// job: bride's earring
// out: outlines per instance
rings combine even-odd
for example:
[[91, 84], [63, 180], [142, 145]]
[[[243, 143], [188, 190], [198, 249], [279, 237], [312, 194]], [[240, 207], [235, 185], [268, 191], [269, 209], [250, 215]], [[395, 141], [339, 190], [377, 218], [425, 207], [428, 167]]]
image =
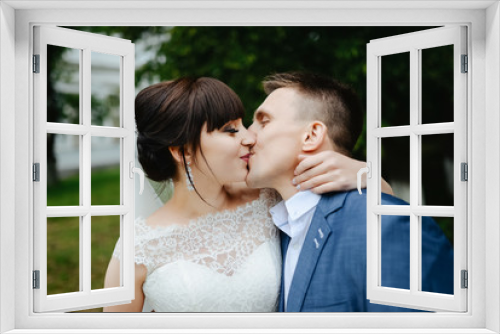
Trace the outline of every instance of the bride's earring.
[[187, 162], [187, 166], [186, 170], [187, 170], [186, 174], [186, 178], [187, 188], [189, 191], [193, 191], [194, 189], [193, 184], [194, 186], [194, 182], [190, 165], [190, 162]]

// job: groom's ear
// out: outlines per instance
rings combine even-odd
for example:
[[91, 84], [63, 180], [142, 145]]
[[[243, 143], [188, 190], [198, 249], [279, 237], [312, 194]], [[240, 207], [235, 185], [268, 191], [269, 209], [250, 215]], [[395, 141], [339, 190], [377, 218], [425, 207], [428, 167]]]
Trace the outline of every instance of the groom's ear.
[[302, 139], [302, 150], [305, 152], [313, 152], [319, 149], [323, 145], [324, 141], [328, 139], [328, 130], [326, 126], [323, 122], [318, 121], [314, 121], [307, 126]]

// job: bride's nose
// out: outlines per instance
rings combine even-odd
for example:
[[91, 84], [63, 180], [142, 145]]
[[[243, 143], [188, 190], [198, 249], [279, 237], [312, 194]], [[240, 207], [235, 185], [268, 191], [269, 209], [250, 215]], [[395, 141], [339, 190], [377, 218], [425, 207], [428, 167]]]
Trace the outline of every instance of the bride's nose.
[[255, 143], [256, 137], [254, 133], [245, 129], [242, 134], [243, 135], [242, 138], [241, 144], [244, 146], [253, 146]]

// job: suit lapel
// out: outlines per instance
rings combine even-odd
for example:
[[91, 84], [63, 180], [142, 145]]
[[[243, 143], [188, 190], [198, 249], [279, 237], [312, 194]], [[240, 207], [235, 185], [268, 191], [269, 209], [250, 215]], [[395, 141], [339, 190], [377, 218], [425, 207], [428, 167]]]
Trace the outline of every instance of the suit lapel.
[[282, 259], [283, 259], [281, 274], [281, 288], [280, 295], [279, 308], [279, 312], [284, 312], [284, 292], [285, 294], [284, 285], [284, 272], [285, 262], [288, 246], [290, 240], [289, 236], [282, 232], [280, 232], [281, 242]]
[[291, 284], [288, 297], [287, 310], [289, 312], [298, 312], [300, 311], [313, 273], [322, 250], [327, 240], [331, 233], [331, 230], [327, 222], [324, 214], [318, 206], [312, 220], [302, 248]]
[[318, 261], [324, 246], [332, 233], [331, 227], [327, 220], [327, 216], [343, 207], [348, 192], [338, 192], [323, 195], [316, 208], [300, 254], [291, 284], [288, 297], [287, 312], [300, 312], [303, 304], [306, 293], [309, 287], [312, 275], [315, 270]]

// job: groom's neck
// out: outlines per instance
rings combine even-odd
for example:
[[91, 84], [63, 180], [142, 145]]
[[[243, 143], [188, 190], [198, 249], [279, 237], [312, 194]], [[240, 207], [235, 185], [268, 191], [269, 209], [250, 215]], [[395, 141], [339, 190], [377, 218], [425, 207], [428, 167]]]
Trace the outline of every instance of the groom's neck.
[[279, 193], [283, 200], [287, 200], [294, 196], [294, 195], [300, 191], [292, 184], [292, 180], [291, 179], [289, 180], [285, 180], [281, 183], [275, 185], [275, 190]]

